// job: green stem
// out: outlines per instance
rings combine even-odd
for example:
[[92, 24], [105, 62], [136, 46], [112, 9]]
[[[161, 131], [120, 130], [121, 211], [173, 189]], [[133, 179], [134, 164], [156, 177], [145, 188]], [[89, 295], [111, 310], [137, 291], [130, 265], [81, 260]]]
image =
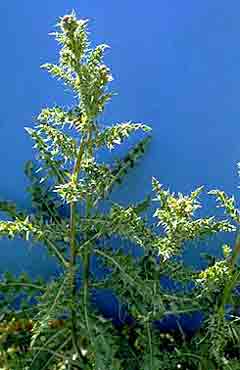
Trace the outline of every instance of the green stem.
[[5, 282], [7, 283], [0, 283], [0, 287], [4, 288], [5, 287], [17, 287], [19, 286], [25, 288], [30, 288], [38, 290], [43, 292], [46, 291], [46, 288], [40, 285], [35, 284], [31, 283], [15, 282], [11, 283]]
[[[86, 238], [90, 243], [88, 243], [88, 247], [83, 251], [84, 255], [83, 268], [83, 286], [84, 308], [84, 315], [87, 329], [91, 339], [91, 334], [88, 316], [88, 312], [89, 290], [90, 268], [91, 244], [88, 233], [87, 235], [86, 233]], [[91, 218], [91, 212], [92, 206], [91, 197], [87, 197], [86, 204], [86, 210], [85, 214], [86, 218]], [[87, 150], [88, 148], [88, 154], [91, 158], [93, 156], [91, 138], [92, 138], [92, 134], [91, 125], [88, 134], [88, 140], [87, 138], [88, 145]]]
[[150, 358], [150, 370], [154, 370], [153, 367], [153, 353], [152, 342], [151, 333], [150, 324], [151, 323], [147, 322], [147, 328], [148, 342], [149, 346]]
[[84, 306], [84, 315], [87, 329], [90, 334], [90, 328], [88, 316], [88, 305], [89, 281], [89, 277], [90, 269], [89, 271], [90, 263], [90, 254], [88, 250], [86, 249], [84, 252], [84, 259], [83, 263], [84, 267], [83, 276], [83, 288]]
[[44, 240], [47, 245], [52, 249], [55, 255], [59, 261], [65, 268], [69, 268], [69, 264], [68, 262], [57, 248], [54, 244], [53, 242], [46, 238]]
[[[64, 361], [66, 360], [66, 354], [62, 354], [50, 349], [45, 347], [41, 347], [35, 346], [34, 349], [39, 351], [48, 353], [53, 355], [53, 358], [58, 358]], [[71, 359], [71, 358], [67, 358], [67, 360], [69, 364], [74, 366], [75, 368], [80, 370], [83, 369], [79, 366], [80, 365]], [[67, 339], [60, 348], [66, 346], [69, 341], [69, 339]]]
[[229, 265], [231, 270], [232, 276], [232, 280], [225, 285], [220, 305], [218, 311], [220, 314], [224, 315], [224, 308], [226, 304], [227, 304], [232, 293], [232, 291], [239, 278], [240, 274], [239, 270], [234, 273], [235, 266], [237, 262], [237, 260], [240, 254], [240, 234], [238, 234], [237, 237], [234, 249], [231, 257], [229, 260]]
[[[115, 259], [102, 251], [97, 249], [94, 249], [94, 252], [99, 255], [111, 261], [122, 273], [133, 287], [136, 289], [137, 286], [138, 288], [138, 283], [127, 273]], [[138, 291], [141, 293], [141, 290]]]
[[[76, 264], [76, 258], [77, 254], [76, 245], [76, 205], [73, 201], [70, 205], [70, 268], [72, 291], [72, 296], [74, 305], [76, 301], [77, 286], [76, 288], [76, 270], [75, 272]], [[77, 317], [76, 308], [72, 306], [71, 313], [71, 333], [73, 345], [80, 358], [81, 357], [81, 353], [80, 349], [78, 345], [77, 336]], [[80, 144], [78, 154], [73, 171], [72, 176], [72, 182], [77, 183], [83, 157], [84, 153], [84, 148], [85, 142], [84, 137]]]
[[[73, 304], [77, 303], [76, 302], [77, 289], [76, 284], [76, 259], [77, 255], [76, 240], [76, 219], [77, 215], [76, 208], [76, 203], [72, 202], [70, 205], [70, 269], [72, 285], [72, 292]], [[90, 127], [87, 138], [83, 137], [80, 144], [77, 157], [72, 174], [72, 180], [74, 184], [77, 184], [80, 171], [85, 152], [85, 148], [89, 151], [91, 148], [91, 129]], [[87, 310], [88, 295], [89, 275], [89, 259], [90, 257], [88, 249], [84, 253], [84, 265], [83, 267], [84, 271], [83, 275], [84, 299], [84, 309], [87, 328], [89, 329]], [[74, 347], [80, 358], [81, 356], [81, 351], [78, 344], [77, 335], [77, 315], [76, 308], [72, 306], [71, 315], [71, 327], [72, 339]], [[89, 214], [89, 210], [87, 205], [87, 214]]]
[[240, 275], [240, 272], [237, 271], [233, 276], [231, 282], [225, 285], [221, 302], [219, 309], [219, 314], [220, 312], [223, 316], [224, 314], [224, 309], [226, 304], [227, 304], [232, 293], [232, 291], [234, 287], [239, 279]]
[[240, 253], [240, 234], [238, 234], [237, 237], [234, 249], [232, 255], [232, 257], [230, 259], [230, 265], [232, 270], [233, 270], [237, 261], [238, 257]]

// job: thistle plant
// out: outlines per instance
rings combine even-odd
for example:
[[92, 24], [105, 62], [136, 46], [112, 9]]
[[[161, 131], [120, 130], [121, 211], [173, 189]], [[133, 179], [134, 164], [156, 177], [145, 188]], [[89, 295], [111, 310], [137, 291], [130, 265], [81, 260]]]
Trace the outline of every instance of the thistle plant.
[[[31, 161], [27, 163], [25, 172], [31, 182], [29, 190], [31, 194], [34, 213], [30, 216], [25, 212], [17, 210], [16, 206], [9, 202], [1, 202], [1, 210], [8, 214], [11, 220], [0, 224], [1, 236], [14, 237], [18, 235], [33, 242], [41, 242], [50, 254], [56, 257], [63, 270], [62, 276], [48, 285], [28, 282], [26, 277], [21, 277], [17, 280], [8, 274], [3, 278], [2, 289], [5, 294], [3, 306], [8, 316], [10, 304], [14, 302], [20, 287], [26, 291], [28, 297], [35, 293], [42, 294], [38, 298], [37, 313], [31, 326], [31, 341], [30, 346], [35, 352], [42, 334], [49, 331], [49, 324], [64, 317], [64, 331], [66, 339], [64, 347], [64, 360], [69, 363], [82, 361], [85, 367], [91, 368], [90, 364], [102, 360], [87, 358], [82, 343], [86, 342], [91, 350], [87, 350], [88, 354], [94, 355], [93, 349], [98, 340], [103, 341], [102, 320], [95, 326], [96, 316], [89, 312], [90, 291], [94, 286], [94, 280], [91, 276], [90, 259], [95, 250], [97, 240], [115, 233], [121, 233], [122, 221], [126, 222], [131, 216], [128, 210], [114, 205], [105, 217], [100, 214], [99, 205], [107, 197], [114, 187], [134, 164], [145, 149], [149, 136], [142, 140], [121, 160], [117, 161], [110, 166], [96, 162], [96, 151], [101, 148], [113, 149], [132, 133], [138, 130], [149, 132], [150, 128], [145, 124], [126, 122], [102, 128], [98, 119], [113, 94], [107, 90], [112, 78], [109, 68], [103, 63], [103, 56], [107, 45], [102, 44], [92, 49], [88, 40], [87, 21], [77, 19], [74, 13], [61, 18], [58, 26], [60, 31], [53, 34], [61, 47], [58, 64], [46, 64], [41, 66], [73, 91], [76, 105], [67, 110], [57, 106], [43, 109], [39, 115], [34, 128], [25, 128], [33, 139], [39, 165], [38, 169]], [[49, 349], [44, 348], [31, 358], [26, 353], [26, 362], [30, 368], [42, 367], [41, 358], [49, 357], [47, 366], [52, 366], [58, 355], [51, 356], [51, 345]], [[123, 233], [134, 239], [134, 221]], [[80, 263], [82, 267], [82, 277], [79, 285], [78, 278]], [[68, 216], [63, 218], [61, 212], [64, 209]], [[63, 341], [61, 331], [57, 339]], [[70, 349], [70, 354], [65, 353], [68, 345]], [[21, 309], [20, 316], [26, 311]], [[20, 363], [24, 356], [22, 352]], [[41, 173], [41, 179], [37, 174]], [[99, 335], [101, 339], [95, 339]]]
[[[2, 369], [67, 370], [156, 370], [161, 368], [172, 370], [177, 368], [207, 370], [236, 369], [236, 358], [227, 358], [228, 348], [233, 342], [236, 349], [239, 342], [239, 321], [226, 319], [225, 306], [231, 304], [236, 315], [239, 303], [236, 291], [239, 279], [239, 270], [236, 262], [239, 254], [239, 241], [232, 254], [230, 246], [224, 246], [224, 259], [213, 263], [200, 271], [195, 271], [185, 265], [179, 258], [186, 243], [198, 240], [205, 242], [211, 236], [219, 232], [234, 232], [239, 222], [239, 213], [233, 199], [218, 191], [212, 191], [233, 221], [224, 218], [219, 220], [214, 217], [197, 218], [196, 214], [201, 205], [199, 199], [203, 187], [198, 188], [189, 195], [175, 194], [163, 188], [157, 179], [152, 180], [153, 193], [138, 203], [125, 207], [109, 200], [112, 190], [118, 185], [144, 152], [150, 138], [150, 127], [141, 123], [124, 122], [108, 126], [102, 124], [104, 107], [114, 94], [107, 89], [112, 79], [110, 69], [102, 62], [107, 44], [92, 48], [88, 40], [87, 21], [79, 19], [73, 13], [60, 18], [57, 32], [53, 34], [60, 46], [58, 64], [46, 64], [41, 66], [73, 92], [76, 105], [66, 108], [56, 106], [45, 108], [39, 114], [34, 127], [26, 129], [33, 141], [37, 162], [28, 161], [24, 170], [30, 184], [28, 188], [32, 202], [32, 211], [19, 210], [12, 202], [0, 201], [0, 210], [8, 216], [8, 221], [0, 221], [0, 236], [11, 238], [19, 236], [32, 243], [41, 243], [49, 255], [54, 256], [61, 269], [59, 275], [47, 283], [42, 279], [33, 280], [24, 274], [16, 278], [8, 273], [3, 276], [1, 282], [0, 364]], [[97, 152], [101, 149], [112, 150], [139, 129], [147, 135], [128, 151], [125, 157], [114, 161], [109, 165], [98, 160]], [[111, 289], [119, 300], [118, 325], [94, 305], [94, 292], [99, 289]], [[207, 336], [199, 330], [196, 334], [186, 335], [180, 325], [181, 315], [190, 315], [200, 311], [204, 313]], [[166, 276], [186, 286], [193, 280], [195, 288], [168, 292], [159, 282]], [[163, 321], [170, 316], [177, 317], [177, 330], [163, 330]], [[144, 213], [152, 203], [158, 203], [153, 215], [157, 221], [150, 225]], [[100, 278], [94, 274], [91, 265], [93, 255], [106, 273]], [[124, 252], [125, 241], [138, 246], [141, 255], [136, 259], [130, 251]], [[208, 354], [210, 344], [213, 351]]]

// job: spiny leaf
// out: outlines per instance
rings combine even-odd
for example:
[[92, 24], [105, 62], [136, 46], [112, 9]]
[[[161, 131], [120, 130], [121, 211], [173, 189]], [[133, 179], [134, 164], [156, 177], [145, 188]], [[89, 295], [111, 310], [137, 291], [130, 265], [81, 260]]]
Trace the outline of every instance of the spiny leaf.
[[224, 208], [226, 214], [227, 214], [238, 224], [240, 224], [240, 213], [236, 206], [236, 204], [235, 200], [233, 196], [231, 197], [227, 196], [227, 194], [223, 191], [217, 190], [213, 190], [208, 193], [209, 194], [213, 195], [216, 197], [219, 204], [218, 207]]
[[70, 72], [67, 72], [63, 70], [60, 66], [49, 63], [46, 63], [42, 65], [41, 68], [46, 69], [52, 76], [57, 78], [58, 79], [63, 80], [63, 82], [74, 90], [78, 92], [79, 90], [79, 86], [78, 81], [74, 78]]
[[57, 129], [47, 124], [41, 124], [37, 126], [38, 132], [41, 136], [43, 141], [48, 144], [48, 149], [52, 156], [56, 156], [63, 157], [65, 161], [67, 161], [75, 158], [77, 154], [77, 144], [75, 140], [71, 137]]
[[25, 128], [35, 142], [35, 146], [33, 147], [38, 150], [39, 154], [39, 158], [38, 159], [43, 162], [43, 167], [40, 167], [41, 170], [45, 170], [46, 171], [48, 176], [54, 176], [60, 182], [64, 182], [66, 177], [66, 172], [63, 168], [62, 165], [62, 161], [58, 159], [55, 159], [48, 147], [48, 146], [44, 141], [41, 136], [37, 131], [37, 130], [30, 128]]
[[138, 130], [142, 130], [147, 132], [152, 130], [146, 125], [145, 125], [137, 123], [126, 122], [128, 123], [123, 123], [117, 124], [112, 127], [106, 129], [102, 132], [98, 134], [95, 140], [95, 143], [96, 147], [106, 146], [109, 150], [113, 149], [116, 145], [123, 143], [121, 142], [126, 138], [132, 133]]
[[142, 155], [146, 149], [147, 146], [152, 136], [148, 136], [136, 144], [133, 148], [132, 147], [124, 158], [120, 160], [118, 159], [114, 164], [111, 172], [113, 176], [111, 183], [107, 186], [106, 191], [106, 195], [111, 192], [114, 185], [118, 183], [119, 184], [121, 183], [124, 176], [128, 173], [129, 169], [134, 167], [137, 161]]

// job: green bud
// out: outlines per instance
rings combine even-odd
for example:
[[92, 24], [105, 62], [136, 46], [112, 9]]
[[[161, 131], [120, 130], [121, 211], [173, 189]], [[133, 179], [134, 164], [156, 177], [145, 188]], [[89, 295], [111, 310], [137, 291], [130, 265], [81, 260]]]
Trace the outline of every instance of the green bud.
[[73, 32], [77, 29], [78, 25], [78, 23], [76, 19], [73, 15], [65, 15], [65, 16], [61, 18], [60, 26], [64, 33], [65, 32]]

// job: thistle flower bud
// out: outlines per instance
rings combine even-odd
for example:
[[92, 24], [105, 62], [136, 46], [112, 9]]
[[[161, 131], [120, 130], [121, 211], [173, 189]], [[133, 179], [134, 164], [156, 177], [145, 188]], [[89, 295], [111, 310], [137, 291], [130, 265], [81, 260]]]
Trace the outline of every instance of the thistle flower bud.
[[78, 26], [78, 23], [76, 19], [73, 15], [65, 15], [65, 16], [61, 18], [60, 26], [63, 31], [66, 32], [74, 32]]
[[106, 82], [110, 82], [112, 79], [112, 77], [110, 73], [110, 69], [105, 65], [103, 64], [99, 66], [99, 71], [102, 79], [106, 84]]

